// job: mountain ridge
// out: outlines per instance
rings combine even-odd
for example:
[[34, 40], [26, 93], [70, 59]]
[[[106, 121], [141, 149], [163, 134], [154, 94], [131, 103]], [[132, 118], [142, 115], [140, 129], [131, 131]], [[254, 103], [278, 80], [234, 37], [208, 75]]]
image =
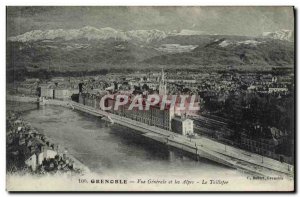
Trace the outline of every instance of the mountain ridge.
[[[91, 27], [85, 27], [84, 29], [73, 32], [71, 37], [63, 29], [56, 32], [46, 31], [48, 32], [39, 31], [23, 36], [7, 40], [7, 69], [26, 68], [34, 70], [41, 69], [58, 68], [68, 70], [85, 70], [110, 67], [109, 65], [114, 65], [121, 67], [124, 65], [131, 65], [137, 68], [152, 65], [172, 65], [177, 67], [187, 65], [203, 65], [208, 66], [223, 65], [228, 66], [235, 65], [262, 66], [266, 65], [271, 66], [281, 66], [294, 65], [294, 43], [284, 40], [261, 37], [238, 36], [232, 35], [188, 35], [168, 34], [159, 30], [137, 30], [125, 32], [120, 32], [111, 28], [105, 28], [98, 32], [99, 29]], [[33, 41], [31, 36], [36, 36]]]
[[9, 37], [8, 40], [10, 41], [17, 42], [15, 41], [22, 42], [38, 41], [45, 40], [51, 40], [55, 39], [60, 38], [67, 41], [70, 40], [82, 39], [93, 40], [102, 40], [113, 39], [118, 40], [127, 41], [135, 39], [135, 40], [148, 43], [154, 40], [159, 40], [164, 38], [168, 35], [164, 31], [156, 30], [157, 29], [149, 30], [140, 30], [122, 31], [118, 30], [108, 27], [98, 29], [94, 27], [88, 26], [78, 29], [70, 29], [66, 30], [62, 29], [40, 30], [33, 30], [17, 36]]
[[[129, 41], [131, 40], [148, 43], [162, 40], [168, 37], [177, 36], [186, 36], [209, 35], [218, 35], [216, 34], [212, 34], [204, 31], [196, 30], [183, 29], [180, 31], [175, 31], [167, 32], [160, 30], [155, 29], [145, 30], [133, 30], [127, 31], [117, 30], [113, 28], [109, 27], [100, 28], [100, 29], [90, 26], [86, 26], [78, 29], [65, 29], [35, 30], [30, 31], [20, 35], [14, 36], [8, 38], [9, 41], [28, 42], [32, 42], [44, 40], [51, 40], [55, 39], [60, 38], [67, 41], [70, 40], [82, 39], [93, 40], [101, 40], [112, 39], [125, 41]], [[293, 31], [289, 30], [280, 30], [275, 32], [263, 32], [261, 36], [257, 37], [276, 39], [282, 40], [286, 40], [290, 41], [292, 39]]]

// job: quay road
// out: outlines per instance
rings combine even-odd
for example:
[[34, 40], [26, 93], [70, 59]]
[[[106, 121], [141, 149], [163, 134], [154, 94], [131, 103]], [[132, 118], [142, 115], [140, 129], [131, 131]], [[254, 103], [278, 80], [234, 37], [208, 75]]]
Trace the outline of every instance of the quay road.
[[[74, 109], [88, 113], [92, 115], [103, 117], [109, 117], [110, 120], [116, 123], [133, 129], [142, 133], [142, 135], [165, 144], [185, 151], [194, 154], [200, 158], [204, 158], [230, 167], [256, 175], [273, 176], [275, 175], [293, 177], [294, 175], [294, 166], [269, 158], [253, 153], [220, 143], [204, 137], [200, 137], [196, 139], [189, 138], [175, 133], [139, 122], [123, 117], [90, 107], [71, 101], [48, 100], [44, 103], [52, 105], [57, 105]], [[23, 102], [36, 102], [36, 99], [16, 96], [7, 96], [7, 100], [11, 100]]]

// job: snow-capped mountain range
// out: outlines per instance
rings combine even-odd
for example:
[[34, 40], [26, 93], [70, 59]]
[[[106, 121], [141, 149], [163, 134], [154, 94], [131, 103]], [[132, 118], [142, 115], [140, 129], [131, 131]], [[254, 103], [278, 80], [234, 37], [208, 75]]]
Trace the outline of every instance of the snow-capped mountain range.
[[194, 30], [184, 29], [180, 30], [182, 31], [176, 32], [171, 33], [171, 35], [181, 35], [185, 36], [192, 35], [202, 35], [207, 34], [207, 32]]
[[[68, 29], [36, 30], [30, 31], [20, 35], [8, 38], [9, 41], [27, 42], [48, 40], [61, 39], [68, 41], [69, 40], [83, 39], [92, 40], [103, 40], [112, 39], [126, 41], [132, 40], [149, 43], [153, 41], [159, 41], [169, 36], [182, 36], [203, 35], [208, 33], [201, 31], [183, 29], [180, 31], [166, 32], [159, 30], [154, 29], [150, 30], [135, 30], [127, 31], [117, 30], [110, 27], [101, 28], [99, 29], [91, 26], [87, 26], [79, 29]], [[264, 32], [261, 37], [268, 38], [284, 40], [291, 40], [294, 33], [290, 30], [280, 30], [275, 32]]]
[[66, 40], [86, 39], [91, 40], [105, 40], [111, 38], [117, 40], [130, 40], [134, 39], [138, 41], [145, 42], [150, 42], [154, 40], [160, 40], [168, 36], [164, 31], [156, 30], [143, 30], [123, 31], [117, 30], [109, 27], [97, 29], [96, 27], [87, 26], [79, 29], [70, 29], [66, 30], [62, 29], [46, 30], [33, 30], [17, 36], [8, 38], [11, 41], [27, 42], [31, 41], [52, 40], [58, 38]]
[[270, 38], [275, 39], [284, 40], [291, 41], [293, 38], [293, 31], [291, 30], [283, 30], [285, 29], [273, 32], [263, 32], [262, 36], [266, 38]]
[[241, 41], [233, 41], [226, 40], [222, 41], [220, 44], [219, 42], [219, 46], [224, 47], [230, 46], [235, 45], [233, 46], [238, 46], [242, 44], [252, 46], [256, 46], [260, 44], [265, 43], [264, 41], [249, 40]]

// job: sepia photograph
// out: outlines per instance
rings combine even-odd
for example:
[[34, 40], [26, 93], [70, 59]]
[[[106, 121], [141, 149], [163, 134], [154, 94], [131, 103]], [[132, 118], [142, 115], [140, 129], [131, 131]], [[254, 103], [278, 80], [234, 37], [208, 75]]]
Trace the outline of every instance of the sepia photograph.
[[29, 6], [6, 6], [6, 93], [6, 133], [6, 191], [11, 192], [43, 192], [47, 191], [92, 192], [295, 192], [296, 107], [295, 38], [295, 8], [291, 6]]

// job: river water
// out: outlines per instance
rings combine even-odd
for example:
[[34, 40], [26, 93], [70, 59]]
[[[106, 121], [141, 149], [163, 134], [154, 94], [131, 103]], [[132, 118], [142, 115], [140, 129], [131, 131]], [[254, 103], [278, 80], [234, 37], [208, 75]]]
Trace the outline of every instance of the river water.
[[227, 176], [246, 176], [235, 170], [206, 160], [196, 161], [190, 157], [184, 156], [180, 151], [170, 150], [165, 146], [156, 142], [149, 140], [128, 128], [118, 125], [109, 125], [104, 121], [96, 117], [77, 111], [57, 106], [41, 106], [38, 108], [34, 106], [29, 110], [27, 109], [23, 114], [23, 118], [42, 133], [53, 140], [59, 145], [63, 146], [71, 154], [89, 168], [94, 173], [106, 175], [122, 173], [124, 176], [133, 174], [138, 175], [148, 174], [160, 176], [176, 175], [177, 176], [185, 176], [188, 174], [196, 176], [210, 175]]

